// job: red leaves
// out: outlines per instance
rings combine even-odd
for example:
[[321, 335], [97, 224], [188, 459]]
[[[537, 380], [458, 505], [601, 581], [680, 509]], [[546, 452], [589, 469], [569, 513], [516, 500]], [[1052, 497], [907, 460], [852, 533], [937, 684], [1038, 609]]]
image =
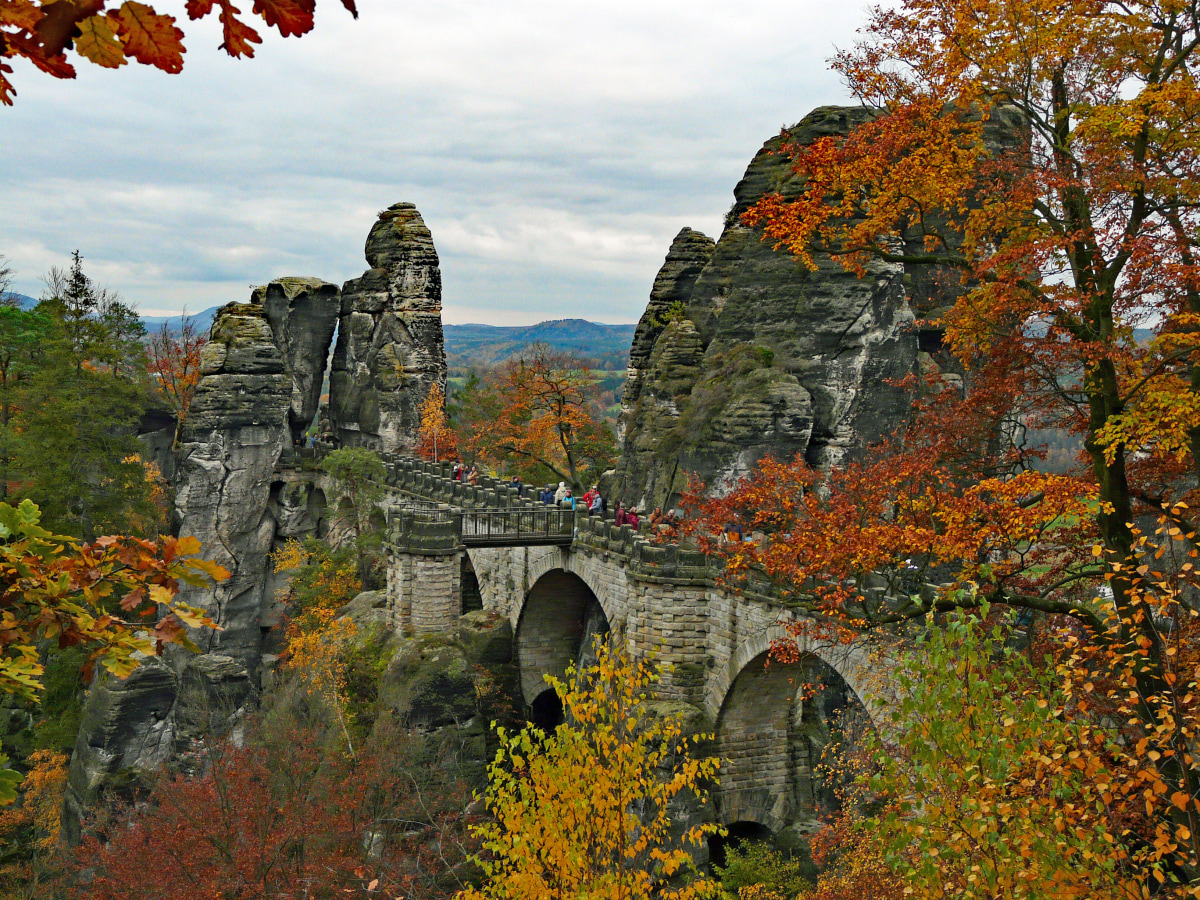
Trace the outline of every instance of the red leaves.
[[109, 820], [88, 823], [96, 827], [82, 841], [74, 864], [94, 874], [71, 895], [90, 900], [155, 900], [159, 898], [274, 897], [280, 898], [364, 896], [429, 898], [450, 896], [447, 881], [479, 843], [468, 835], [462, 808], [471, 801], [470, 788], [455, 775], [461, 765], [454, 756], [388, 725], [364, 740], [352, 756], [328, 732], [307, 719], [269, 727], [250, 722], [244, 745], [207, 741], [193, 748], [196, 778], [160, 776], [146, 804], [111, 811]]
[[253, 12], [261, 16], [270, 27], [277, 27], [283, 37], [303, 35], [312, 29], [314, 22], [315, 0], [255, 0]]
[[116, 32], [124, 46], [125, 53], [139, 62], [173, 74], [182, 71], [184, 48], [182, 42], [183, 32], [174, 26], [175, 19], [168, 15], [157, 15], [152, 8], [134, 0], [127, 0], [115, 14], [110, 13], [107, 18], [114, 23]]
[[253, 57], [254, 51], [251, 45], [255, 43], [261, 43], [261, 38], [255, 30], [247, 25], [236, 17], [240, 10], [232, 5], [228, 0], [219, 0], [220, 9], [219, 16], [223, 29], [224, 38], [221, 48], [234, 57]]
[[[106, 0], [60, 0], [42, 5], [29, 0], [0, 0], [0, 103], [11, 106], [16, 93], [9, 78], [13, 70], [6, 58], [22, 56], [42, 71], [58, 78], [74, 78], [75, 70], [66, 56], [71, 51], [104, 68], [119, 68], [130, 58], [173, 75], [183, 70], [183, 34], [172, 15], [158, 13], [151, 5], [129, 0], [114, 11], [105, 12]], [[228, 0], [186, 0], [185, 11], [191, 20], [203, 19], [217, 9], [223, 32], [222, 48], [233, 57], [253, 57], [254, 46], [263, 40], [257, 31], [240, 17], [240, 10]], [[315, 0], [255, 0], [252, 11], [283, 36], [302, 36], [313, 29]], [[342, 0], [343, 5], [357, 18], [354, 0]]]

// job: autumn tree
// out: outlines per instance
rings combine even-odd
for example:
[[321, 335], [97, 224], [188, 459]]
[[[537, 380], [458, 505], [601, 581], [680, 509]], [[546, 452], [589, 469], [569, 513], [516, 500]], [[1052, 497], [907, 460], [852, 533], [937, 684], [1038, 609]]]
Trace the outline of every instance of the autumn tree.
[[[1125, 713], [1165, 765], [1136, 768], [1150, 797], [1177, 797], [1183, 806], [1149, 804], [1152, 839], [1180, 854], [1158, 874], [1189, 880], [1196, 750], [1185, 715], [1162, 718], [1160, 702], [1193, 678], [1175, 670], [1174, 623], [1197, 614], [1195, 590], [1174, 591], [1165, 614], [1146, 610], [1138, 516], [1165, 515], [1167, 533], [1192, 534], [1200, 453], [1200, 276], [1196, 256], [1200, 217], [1195, 177], [1200, 97], [1194, 75], [1200, 28], [1197, 3], [909, 0], [873, 12], [861, 43], [833, 61], [873, 116], [847, 134], [787, 148], [802, 179], [796, 194], [766, 197], [743, 218], [811, 269], [824, 253], [861, 276], [872, 260], [930, 274], [953, 305], [938, 322], [963, 374], [963, 394], [946, 384], [926, 385], [916, 426], [839, 472], [815, 473], [800, 460], [767, 464], [748, 483], [710, 509], [709, 523], [740, 517], [761, 539], [727, 549], [735, 573], [768, 581], [853, 629], [991, 601], [1026, 609], [1031, 620], [1066, 629], [1052, 649], [1059, 662], [1074, 636], [1079, 684], [1096, 686], [1095, 667], [1120, 659]], [[1072, 476], [1052, 478], [1025, 471], [1028, 459], [1006, 422], [1073, 428], [1082, 440], [1087, 467]], [[1082, 813], [1053, 823], [1087, 830], [1096, 824]], [[1005, 130], [1021, 139], [1004, 147], [988, 139]], [[867, 589], [881, 575], [890, 581], [887, 591]], [[1161, 584], [1175, 584], [1180, 573], [1165, 571]], [[1170, 756], [1153, 746], [1169, 740]]]
[[[829, 253], [857, 274], [872, 257], [912, 267], [936, 267], [960, 294], [943, 321], [949, 346], [974, 380], [1003, 379], [1011, 403], [1081, 432], [1091, 468], [1079, 493], [1096, 492], [1093, 523], [1107, 554], [1130, 555], [1134, 512], [1156, 509], [1195, 485], [1200, 421], [1200, 369], [1196, 353], [1200, 322], [1200, 273], [1195, 256], [1200, 215], [1192, 169], [1200, 141], [1194, 122], [1200, 96], [1192, 75], [1199, 37], [1196, 3], [1013, 3], [1009, 1], [911, 0], [895, 10], [875, 10], [860, 46], [839, 55], [834, 63], [858, 96], [879, 114], [842, 139], [824, 138], [807, 147], [791, 147], [796, 168], [807, 180], [798, 198], [766, 197], [745, 218], [811, 268], [815, 252]], [[1014, 109], [1029, 141], [1024, 151], [992, 153], [984, 133], [1001, 109]], [[1134, 336], [1137, 325], [1154, 326], [1157, 337], [1146, 343]], [[1128, 584], [1118, 577], [1112, 587], [1123, 610]]]
[[159, 394], [164, 397], [174, 412], [177, 420], [176, 442], [183, 423], [187, 418], [190, 405], [200, 378], [200, 357], [202, 349], [207, 342], [207, 337], [197, 331], [193, 319], [185, 313], [180, 317], [178, 330], [171, 328], [166, 321], [147, 341], [148, 370]]
[[[165, 538], [159, 543], [127, 537], [107, 536], [86, 544], [51, 532], [39, 525], [40, 511], [27, 499], [15, 507], [0, 502], [0, 670], [0, 692], [35, 701], [41, 692], [44, 664], [38, 643], [53, 642], [60, 648], [79, 646], [89, 649], [88, 669], [97, 664], [120, 678], [130, 674], [140, 657], [157, 655], [168, 642], [192, 648], [186, 627], [216, 626], [202, 611], [176, 601], [181, 581], [198, 586], [229, 575], [223, 568], [195, 556], [201, 548], [195, 538]], [[0, 769], [0, 803], [11, 802], [18, 774]]]
[[456, 458], [458, 453], [456, 436], [449, 422], [446, 412], [445, 395], [441, 386], [436, 383], [431, 386], [428, 397], [421, 403], [417, 453], [423, 458], [434, 461]]
[[616, 451], [611, 431], [603, 421], [594, 379], [582, 360], [572, 354], [554, 350], [545, 345], [532, 345], [523, 356], [505, 362], [480, 382], [478, 393], [471, 399], [471, 408], [460, 413], [472, 426], [460, 442], [471, 455], [499, 467], [507, 466], [530, 481], [546, 480], [551, 476], [578, 490], [586, 477], [598, 475], [611, 463]]
[[[0, 103], [12, 105], [16, 92], [10, 79], [13, 69], [9, 60], [21, 57], [52, 77], [67, 79], [76, 77], [71, 53], [102, 67], [116, 69], [131, 60], [174, 74], [183, 70], [184, 36], [175, 16], [157, 12], [152, 6], [131, 0], [115, 5], [103, 0], [62, 0], [53, 3], [36, 0], [11, 0], [0, 7]], [[215, 13], [223, 32], [220, 48], [233, 57], [254, 57], [254, 44], [262, 43], [260, 34], [229, 0], [189, 0], [185, 7], [189, 20], [197, 21]], [[283, 37], [306, 35], [314, 26], [315, 0], [261, 0], [253, 5], [252, 13], [262, 18], [268, 28], [277, 28]], [[355, 0], [341, 0], [343, 6], [357, 18]]]
[[546, 676], [562, 703], [566, 720], [550, 734], [532, 725], [516, 733], [497, 728], [500, 747], [490, 768], [485, 801], [494, 818], [477, 828], [485, 853], [480, 860], [488, 879], [483, 887], [461, 893], [460, 900], [569, 898], [681, 898], [719, 896], [719, 885], [696, 874], [689, 850], [718, 830], [714, 824], [693, 825], [677, 841], [671, 837], [671, 802], [693, 792], [704, 802], [706, 787], [717, 774], [717, 759], [691, 757], [699, 738], [686, 736], [680, 721], [655, 711], [647, 694], [658, 677], [655, 668], [601, 642], [597, 648], [597, 664], [585, 670], [569, 669], [565, 681]]
[[465, 864], [471, 846], [462, 809], [471, 801], [449, 747], [429, 755], [420, 740], [393, 726], [378, 728], [371, 741], [352, 757], [316, 721], [301, 716], [248, 722], [244, 741], [211, 743], [203, 748], [199, 775], [192, 778], [164, 773], [138, 808], [118, 807], [94, 823], [74, 859], [77, 871], [84, 872], [71, 895], [83, 900], [173, 900], [180, 897], [347, 898], [407, 897], [422, 900], [450, 897], [459, 884], [453, 867]]

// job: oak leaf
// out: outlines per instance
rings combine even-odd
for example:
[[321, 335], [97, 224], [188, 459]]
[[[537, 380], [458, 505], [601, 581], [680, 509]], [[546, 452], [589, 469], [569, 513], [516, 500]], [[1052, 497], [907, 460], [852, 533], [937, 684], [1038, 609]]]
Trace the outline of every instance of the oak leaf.
[[135, 0], [128, 0], [114, 13], [109, 13], [109, 19], [113, 22], [128, 55], [144, 64], [153, 66], [171, 74], [176, 74], [182, 70], [184, 48], [182, 42], [183, 32], [176, 28], [174, 17], [155, 13], [152, 8]]
[[253, 12], [261, 16], [269, 26], [278, 28], [282, 36], [300, 36], [312, 30], [314, 22], [315, 0], [255, 0]]
[[232, 56], [252, 58], [254, 54], [253, 43], [261, 43], [261, 38], [255, 30], [236, 17], [240, 10], [227, 0], [220, 0], [220, 12], [219, 16], [222, 23], [224, 39], [221, 47]]

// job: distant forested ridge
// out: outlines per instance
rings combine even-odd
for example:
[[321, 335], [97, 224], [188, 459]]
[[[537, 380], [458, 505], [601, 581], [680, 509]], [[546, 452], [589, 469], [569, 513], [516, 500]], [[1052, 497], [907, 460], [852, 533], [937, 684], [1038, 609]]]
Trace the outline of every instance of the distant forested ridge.
[[497, 326], [473, 324], [443, 326], [448, 367], [452, 368], [476, 365], [491, 366], [517, 355], [531, 344], [544, 343], [557, 350], [571, 351], [596, 362], [596, 369], [623, 369], [627, 366], [629, 350], [636, 324], [609, 325], [578, 319], [561, 319], [543, 322], [532, 326]]

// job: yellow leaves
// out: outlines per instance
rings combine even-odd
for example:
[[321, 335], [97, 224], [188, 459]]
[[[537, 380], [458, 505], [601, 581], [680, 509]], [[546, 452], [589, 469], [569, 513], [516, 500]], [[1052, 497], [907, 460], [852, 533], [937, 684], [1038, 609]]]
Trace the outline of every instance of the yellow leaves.
[[289, 538], [281, 547], [272, 552], [271, 556], [274, 566], [274, 573], [298, 570], [308, 562], [308, 555], [305, 551], [300, 541], [294, 538]]
[[[585, 672], [569, 671], [565, 683], [548, 677], [563, 704], [568, 722], [548, 735], [532, 727], [515, 734], [497, 729], [501, 747], [490, 767], [486, 802], [496, 819], [476, 830], [493, 859], [483, 862], [490, 882], [459, 896], [465, 900], [500, 898], [538, 900], [553, 895], [604, 898], [670, 898], [676, 900], [717, 895], [717, 886], [703, 878], [682, 886], [665, 883], [664, 876], [692, 868], [690, 854], [672, 840], [668, 805], [681, 792], [693, 790], [703, 796], [702, 784], [716, 774], [716, 759], [689, 759], [684, 752], [687, 743], [677, 720], [652, 715], [645, 689], [657, 676], [650, 667], [602, 644], [598, 648], [596, 666]], [[717, 829], [711, 824], [690, 827], [682, 837], [683, 844], [695, 844]]]

